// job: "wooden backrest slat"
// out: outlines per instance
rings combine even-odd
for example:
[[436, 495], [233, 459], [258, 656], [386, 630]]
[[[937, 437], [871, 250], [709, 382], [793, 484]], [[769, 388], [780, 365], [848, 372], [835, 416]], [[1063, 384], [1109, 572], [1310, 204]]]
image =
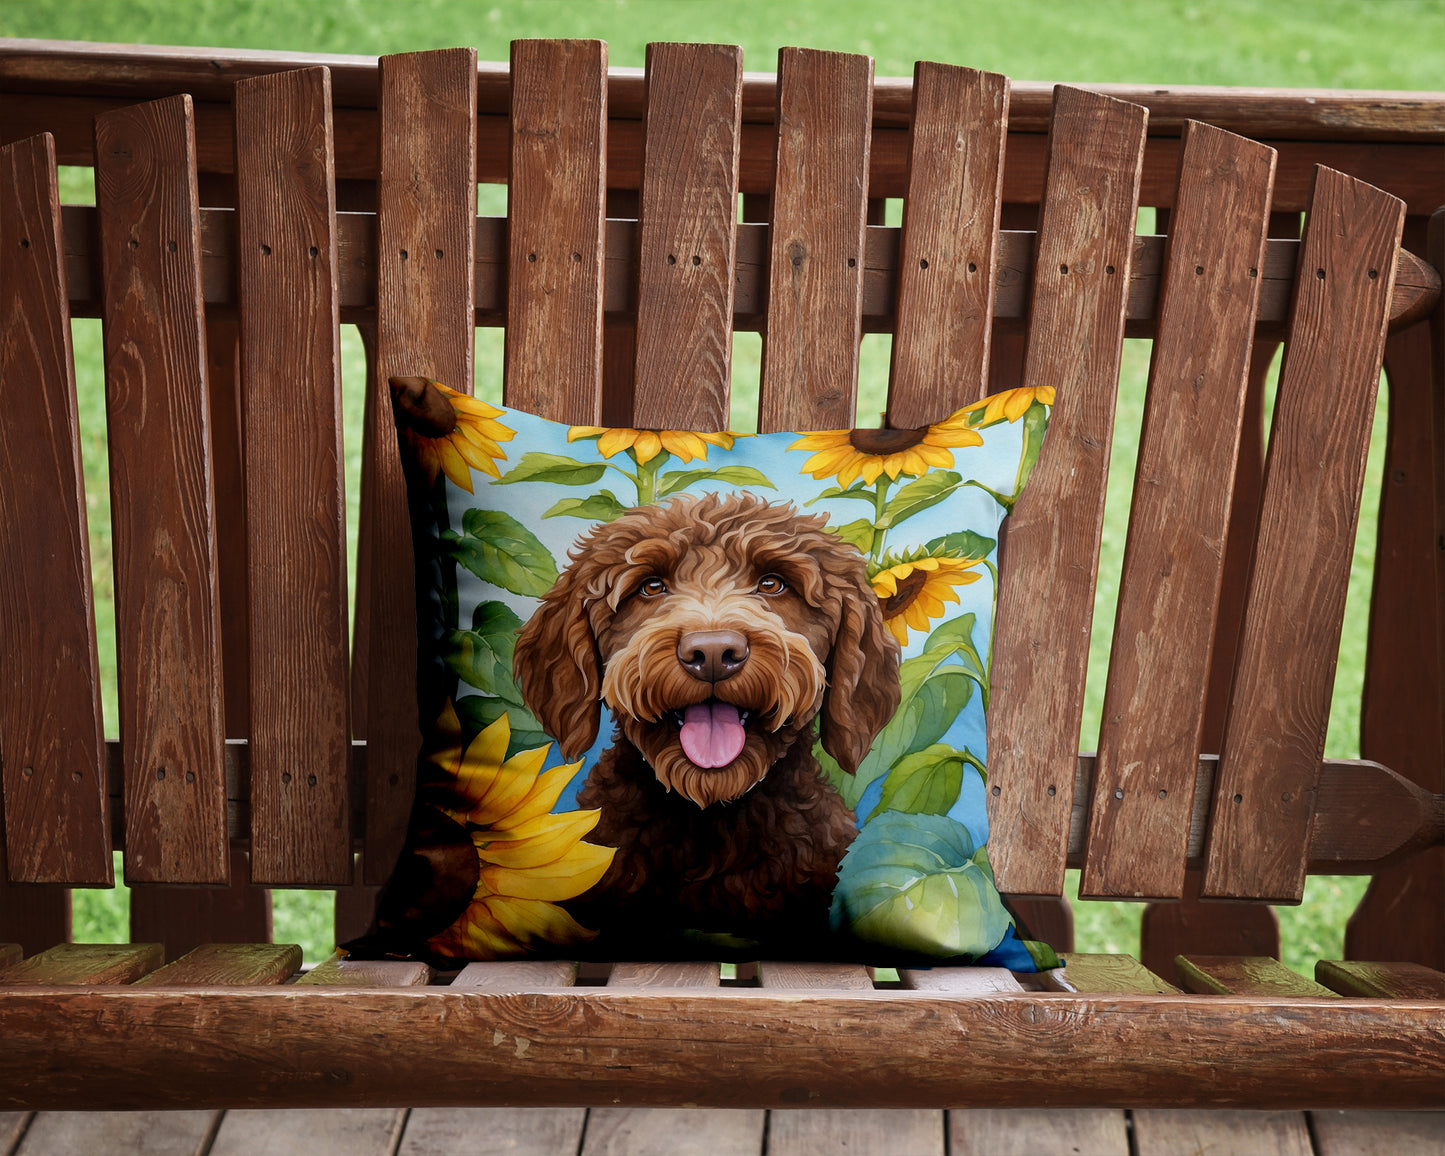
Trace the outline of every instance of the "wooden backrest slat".
[[238, 230], [248, 523], [252, 730], [251, 771], [253, 880], [279, 884], [347, 883], [351, 878], [348, 769], [350, 757], [345, 548], [336, 277], [336, 246], [329, 79], [324, 70], [305, 70], [242, 81], [236, 88]]
[[601, 395], [607, 123], [606, 84], [607, 46], [601, 41], [522, 40], [512, 43], [512, 114], [508, 222], [508, 291], [504, 399], [508, 406], [572, 424], [595, 424], [601, 417]]
[[1302, 895], [1307, 859], [1307, 838], [1323, 749], [1371, 423], [1404, 211], [1402, 201], [1322, 166], [1308, 219], [1266, 464], [1262, 511], [1212, 814], [1204, 895], [1298, 902]]
[[1136, 482], [1105, 696], [1082, 894], [1113, 897], [1180, 897], [1183, 892], [1187, 838], [1209, 671], [1210, 645], [1219, 597], [1234, 471], [1244, 416], [1251, 346], [1270, 206], [1274, 150], [1209, 126], [1193, 123], [1186, 128], [1178, 195], [1172, 217]]
[[0, 666], [6, 673], [6, 709], [0, 713], [0, 756], [3, 760], [6, 855], [10, 879], [20, 882], [62, 882], [110, 885], [113, 880], [96, 641], [70, 327], [53, 141], [47, 133], [0, 148], [0, 414], [0, 641]]
[[854, 422], [865, 249], [873, 64], [871, 57], [789, 48], [779, 53], [776, 183], [772, 192], [767, 319], [764, 339], [758, 422], [760, 432], [849, 428]]
[[1050, 428], [1032, 478], [1009, 520], [1003, 565], [1026, 580], [1003, 582], [998, 602], [989, 722], [990, 852], [1001, 890], [1026, 894], [1059, 894], [1062, 888], [1108, 463], [1147, 116], [1144, 108], [1062, 85], [1057, 91], [1051, 134], [1047, 184], [1039, 224], [1022, 388], [1056, 390]]
[[109, 113], [96, 121], [96, 193], [104, 274], [104, 328], [121, 740], [125, 771], [126, 877], [133, 882], [225, 883], [228, 879], [223, 695], [204, 321], [200, 285], [199, 213], [190, 97], [182, 95]]
[[943, 419], [958, 408], [986, 395], [996, 276], [1004, 151], [1007, 132], [1009, 81], [1002, 75], [919, 61], [914, 70], [914, 110], [898, 272], [897, 330], [893, 342], [888, 421], [892, 428], [915, 428]]
[[743, 52], [735, 46], [658, 44], [647, 49], [647, 104], [637, 266], [637, 333], [632, 424], [642, 428], [678, 428], [714, 432], [728, 425], [737, 221], [737, 183]]
[[381, 63], [381, 152], [378, 194], [377, 325], [373, 386], [367, 394], [362, 506], [366, 517], [366, 651], [367, 677], [366, 883], [384, 882], [402, 845], [413, 792], [415, 759], [420, 742], [416, 705], [415, 622], [396, 609], [415, 605], [409, 517], [388, 382], [391, 376], [427, 376], [468, 394], [472, 392], [474, 306], [476, 53], [472, 48], [384, 57]]

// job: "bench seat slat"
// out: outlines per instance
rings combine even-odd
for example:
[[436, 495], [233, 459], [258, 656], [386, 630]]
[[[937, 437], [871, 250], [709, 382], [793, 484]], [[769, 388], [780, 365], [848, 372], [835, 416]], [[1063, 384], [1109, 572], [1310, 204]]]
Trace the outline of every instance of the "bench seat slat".
[[1180, 955], [1174, 962], [1184, 990], [1199, 993], [1330, 996], [1329, 989], [1302, 976], [1270, 957]]
[[7, 866], [12, 881], [112, 885], [113, 876], [105, 786], [99, 672], [73, 364], [53, 143], [45, 134], [0, 148], [0, 414], [0, 638], [0, 666], [6, 671], [7, 700], [0, 718]]
[[1132, 956], [1120, 954], [1086, 953], [1067, 953], [1065, 966], [1062, 971], [1045, 973], [1047, 979], [1061, 980], [1068, 986], [1064, 989], [1083, 993], [1178, 993], [1180, 989], [1151, 972]]
[[66, 943], [48, 949], [0, 971], [0, 986], [128, 984], [163, 964], [161, 944], [82, 944]]
[[1061, 85], [1056, 98], [1048, 184], [1041, 212], [1023, 378], [1024, 387], [1057, 389], [1048, 435], [1030, 480], [1009, 521], [1002, 568], [1024, 579], [1003, 582], [998, 600], [988, 724], [990, 852], [999, 887], [1007, 893], [1060, 895], [1063, 886], [1067, 839], [1108, 464], [1147, 115], [1145, 109]]
[[865, 967], [853, 964], [807, 963], [791, 961], [763, 961], [758, 964], [758, 981], [761, 988], [799, 990], [848, 990], [873, 991], [873, 981]]
[[135, 985], [143, 987], [276, 984], [284, 981], [299, 970], [302, 960], [301, 948], [294, 944], [213, 944], [197, 947], [180, 958], [140, 978]]
[[243, 82], [237, 86], [236, 115], [240, 203], [238, 226], [250, 592], [252, 741], [252, 878], [259, 883], [345, 883], [351, 880], [348, 781], [350, 755], [347, 617], [334, 203], [329, 79], [324, 71], [282, 73]]
[[1088, 852], [1080, 889], [1081, 897], [1179, 897], [1183, 894], [1187, 838], [1204, 718], [1211, 638], [1216, 618], [1236, 461], [1244, 416], [1254, 318], [1265, 251], [1274, 151], [1200, 123], [1187, 127], [1180, 169], [1180, 190], [1171, 224], [1143, 430], [1096, 763]]
[[296, 981], [297, 985], [318, 986], [394, 987], [422, 987], [430, 984], [433, 974], [432, 969], [426, 964], [415, 961], [393, 960], [350, 960], [337, 953], [300, 976]]
[[228, 879], [221, 640], [203, 308], [200, 284], [199, 210], [190, 97], [184, 95], [113, 112], [97, 120], [96, 194], [104, 272], [105, 351], [121, 732], [126, 770], [126, 877], [134, 882], [226, 883]]
[[1320, 960], [1315, 966], [1316, 979], [1325, 986], [1341, 994], [1384, 998], [1445, 1000], [1445, 974], [1417, 963], [1401, 962], [1369, 962]]
[[1215, 793], [1202, 894], [1295, 903], [1302, 899], [1313, 800], [1322, 756], [1371, 423], [1382, 355], [1389, 298], [1405, 211], [1401, 201], [1346, 176], [1321, 168], [1302, 246], [1301, 266], [1268, 454], [1259, 531]]

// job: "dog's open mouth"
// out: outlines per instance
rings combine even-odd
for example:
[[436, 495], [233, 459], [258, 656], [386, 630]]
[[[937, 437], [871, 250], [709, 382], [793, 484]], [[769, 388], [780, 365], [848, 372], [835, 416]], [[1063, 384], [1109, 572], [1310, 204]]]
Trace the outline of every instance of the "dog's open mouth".
[[715, 769], [728, 766], [742, 753], [746, 740], [746, 724], [750, 712], [716, 698], [711, 698], [671, 713], [679, 728], [679, 740], [685, 755], [695, 766], [706, 769]]

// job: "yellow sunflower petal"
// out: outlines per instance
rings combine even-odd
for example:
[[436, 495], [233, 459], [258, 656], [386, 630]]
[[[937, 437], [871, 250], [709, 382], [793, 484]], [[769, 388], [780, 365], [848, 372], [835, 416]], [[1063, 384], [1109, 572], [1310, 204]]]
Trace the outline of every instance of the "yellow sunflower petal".
[[1026, 412], [1033, 403], [1035, 391], [1031, 389], [1015, 389], [1004, 404], [1004, 411], [1010, 422], [1014, 422]]
[[595, 827], [600, 815], [598, 810], [583, 810], [551, 814], [545, 814], [504, 832], [505, 838], [488, 839], [489, 832], [477, 832], [472, 835], [480, 860], [492, 865], [517, 869], [527, 869], [545, 866], [561, 859]]
[[581, 426], [571, 426], [568, 431], [566, 440], [570, 443], [579, 440], [599, 437], [603, 434], [609, 432], [607, 427]]
[[517, 898], [559, 901], [575, 897], [594, 886], [606, 872], [615, 854], [615, 849], [583, 842], [578, 844], [563, 857], [551, 863], [525, 869], [515, 869], [497, 865], [482, 866], [479, 880], [496, 893]]
[[[510, 830], [539, 816], [549, 813], [581, 765], [580, 761], [556, 767], [537, 778], [534, 785], [523, 800], [511, 811], [494, 819], [492, 824], [495, 831]], [[545, 752], [551, 749], [549, 745], [541, 749]]]
[[436, 455], [442, 471], [455, 485], [469, 493], [473, 492], [470, 471], [466, 462], [449, 439], [444, 438], [432, 440]]
[[598, 451], [605, 457], [609, 458], [632, 447], [635, 443], [637, 431], [624, 428], [603, 430], [597, 440]]
[[842, 449], [851, 450], [849, 439], [849, 431], [843, 430], [817, 432], [803, 435], [789, 445], [789, 450], [811, 450]]
[[520, 752], [500, 765], [485, 792], [475, 798], [474, 804], [467, 817], [472, 822], [491, 826], [500, 818], [508, 815], [525, 801], [536, 784], [538, 774], [545, 759], [548, 746], [528, 751]]
[[465, 437], [453, 437], [448, 444], [471, 467], [495, 477], [500, 476], [495, 460], [498, 456], [505, 460], [505, 455], [499, 451], [495, 455], [487, 452], [486, 448], [475, 444]]
[[584, 927], [562, 908], [542, 901], [498, 897], [489, 901], [488, 905], [493, 917], [517, 936], [529, 942], [541, 941], [560, 946], [564, 946], [592, 939], [597, 933]]
[[685, 431], [661, 431], [660, 442], [662, 448], [678, 458], [684, 463], [688, 463], [695, 459], [707, 459], [707, 443], [696, 434]]
[[662, 451], [663, 447], [662, 439], [656, 431], [646, 430], [636, 430], [632, 448], [640, 465], [646, 465]]
[[692, 435], [711, 445], [727, 450], [732, 449], [737, 437], [746, 435], [740, 435], [728, 430], [709, 433], [696, 433]]

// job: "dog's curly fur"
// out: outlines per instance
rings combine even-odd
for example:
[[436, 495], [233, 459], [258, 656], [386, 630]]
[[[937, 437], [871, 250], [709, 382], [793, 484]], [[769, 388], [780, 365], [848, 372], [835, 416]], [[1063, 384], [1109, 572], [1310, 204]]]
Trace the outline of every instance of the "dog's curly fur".
[[[514, 670], [523, 698], [568, 759], [580, 757], [597, 739], [603, 702], [618, 719], [613, 743], [591, 772], [577, 803], [602, 812], [590, 839], [619, 849], [605, 878], [569, 907], [584, 924], [630, 934], [687, 928], [801, 940], [823, 931], [839, 860], [857, 832], [853, 813], [822, 777], [812, 752], [817, 722], [824, 749], [851, 775], [899, 704], [898, 646], [885, 624], [859, 552], [824, 528], [825, 519], [747, 495], [705, 495], [637, 509], [588, 533], [571, 552], [570, 563], [518, 637]], [[682, 747], [678, 719], [686, 707], [714, 699], [746, 711], [744, 748], [729, 765], [710, 769], [692, 764]], [[698, 632], [720, 632], [742, 643], [735, 669], [700, 671], [685, 662], [682, 641]]]

